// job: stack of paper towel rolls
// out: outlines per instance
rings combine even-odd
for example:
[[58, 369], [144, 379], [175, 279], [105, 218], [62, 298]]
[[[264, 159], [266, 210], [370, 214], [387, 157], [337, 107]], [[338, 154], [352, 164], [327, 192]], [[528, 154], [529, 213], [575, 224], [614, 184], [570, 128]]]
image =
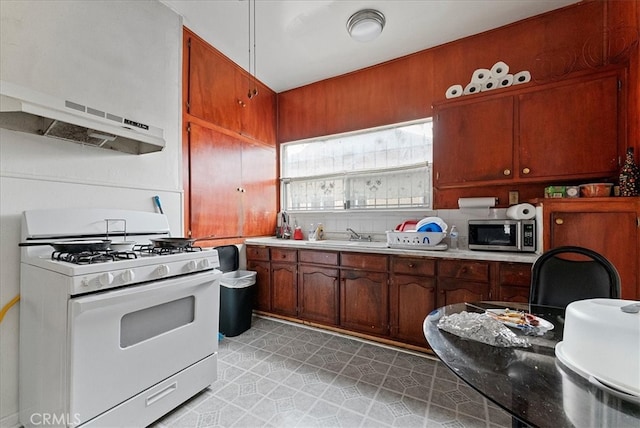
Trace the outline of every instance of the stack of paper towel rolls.
[[530, 71], [523, 71], [513, 74], [509, 74], [509, 66], [501, 61], [497, 61], [490, 69], [480, 68], [475, 70], [472, 75], [470, 82], [464, 87], [460, 84], [456, 84], [449, 87], [445, 94], [447, 99], [459, 97], [463, 95], [468, 95], [477, 93], [529, 82], [531, 79]]

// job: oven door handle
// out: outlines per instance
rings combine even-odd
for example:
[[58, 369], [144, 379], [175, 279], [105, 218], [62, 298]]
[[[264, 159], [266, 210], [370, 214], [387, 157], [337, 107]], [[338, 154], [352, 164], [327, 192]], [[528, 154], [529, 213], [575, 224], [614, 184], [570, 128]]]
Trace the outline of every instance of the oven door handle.
[[120, 304], [131, 304], [139, 300], [147, 301], [154, 296], [173, 296], [189, 294], [195, 294], [199, 288], [212, 286], [219, 277], [215, 270], [193, 275], [187, 278], [183, 277], [165, 280], [160, 283], [157, 281], [144, 285], [126, 288], [119, 290], [85, 296], [73, 299], [69, 302], [73, 307], [72, 313], [79, 314], [91, 310], [108, 307], [114, 307]]

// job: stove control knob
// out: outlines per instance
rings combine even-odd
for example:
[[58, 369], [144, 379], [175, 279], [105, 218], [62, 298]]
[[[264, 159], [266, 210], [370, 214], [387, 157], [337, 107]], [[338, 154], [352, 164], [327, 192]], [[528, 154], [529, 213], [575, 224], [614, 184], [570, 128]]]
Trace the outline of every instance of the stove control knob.
[[103, 286], [105, 286], [109, 285], [113, 282], [114, 278], [113, 274], [109, 272], [108, 272], [101, 274], [98, 278], [99, 283]]
[[188, 262], [186, 267], [187, 271], [191, 272], [195, 271], [198, 267], [198, 265], [196, 261], [194, 260], [192, 260]]
[[200, 261], [200, 265], [202, 269], [206, 269], [210, 267], [210, 263], [208, 259], [204, 259]]
[[82, 287], [88, 287], [90, 285], [90, 281], [85, 276], [81, 281], [80, 283]]
[[125, 283], [131, 282], [134, 280], [135, 276], [134, 270], [128, 269], [124, 271], [123, 271], [121, 275], [120, 276], [121, 280]]
[[170, 273], [170, 269], [168, 265], [166, 265], [162, 264], [157, 267], [157, 273], [160, 277], [164, 277], [168, 275]]

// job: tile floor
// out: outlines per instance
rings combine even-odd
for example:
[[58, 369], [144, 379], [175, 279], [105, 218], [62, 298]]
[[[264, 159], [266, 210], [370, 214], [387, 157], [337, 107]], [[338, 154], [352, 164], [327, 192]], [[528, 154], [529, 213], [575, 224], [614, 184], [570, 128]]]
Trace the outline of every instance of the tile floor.
[[272, 427], [277, 428], [300, 427], [444, 427], [449, 428], [478, 427], [511, 427], [511, 419], [506, 413], [486, 401], [476, 392], [457, 379], [444, 365], [431, 357], [274, 319], [255, 317], [252, 328], [239, 336], [225, 338], [220, 342], [218, 379], [212, 386], [154, 424], [153, 428], [184, 427]]

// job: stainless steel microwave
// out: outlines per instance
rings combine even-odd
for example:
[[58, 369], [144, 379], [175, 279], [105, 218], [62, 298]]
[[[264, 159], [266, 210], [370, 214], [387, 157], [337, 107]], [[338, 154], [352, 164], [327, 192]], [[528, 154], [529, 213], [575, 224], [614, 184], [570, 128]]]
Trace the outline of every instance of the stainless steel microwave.
[[470, 220], [468, 226], [468, 246], [470, 250], [481, 250], [513, 252], [536, 252], [536, 229], [535, 220], [515, 220], [507, 219], [499, 220], [493, 219], [491, 220]]

